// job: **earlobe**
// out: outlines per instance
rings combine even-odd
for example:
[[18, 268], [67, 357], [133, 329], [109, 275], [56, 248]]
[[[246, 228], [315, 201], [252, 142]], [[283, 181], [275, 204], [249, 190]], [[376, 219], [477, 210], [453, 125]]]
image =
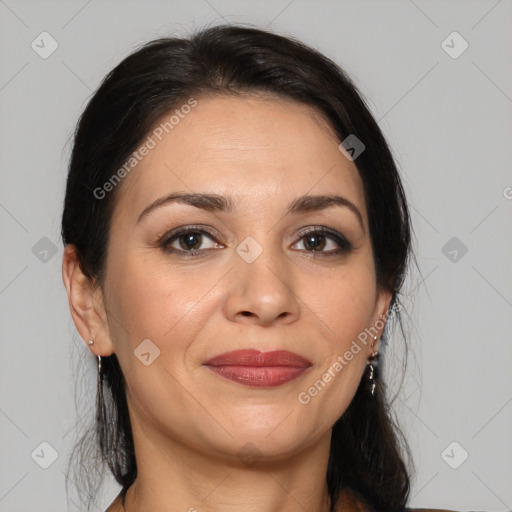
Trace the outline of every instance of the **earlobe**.
[[85, 342], [94, 339], [94, 349], [90, 348], [95, 355], [110, 356], [114, 351], [110, 337], [107, 317], [103, 301], [102, 289], [93, 286], [93, 282], [85, 275], [80, 267], [75, 247], [69, 243], [64, 250], [62, 265], [62, 278], [67, 293], [70, 310], [74, 323], [80, 335]]

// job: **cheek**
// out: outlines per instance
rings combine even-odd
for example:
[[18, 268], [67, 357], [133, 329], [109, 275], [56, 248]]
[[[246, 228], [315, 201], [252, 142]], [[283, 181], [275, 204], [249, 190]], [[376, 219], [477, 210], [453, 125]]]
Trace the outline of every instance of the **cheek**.
[[341, 350], [348, 342], [349, 346], [352, 339], [356, 339], [358, 334], [370, 325], [374, 309], [376, 297], [376, 287], [375, 278], [372, 267], [368, 266], [363, 260], [354, 260], [353, 264], [347, 266], [330, 276], [323, 277], [313, 285], [309, 284], [309, 293], [305, 294], [310, 298], [305, 301], [318, 319], [318, 324], [324, 324], [328, 329], [323, 328], [322, 332], [328, 333], [328, 337], [336, 348]]
[[[344, 271], [339, 273], [327, 283], [318, 283], [322, 293], [317, 292], [312, 300], [316, 329], [322, 332], [323, 346], [318, 352], [320, 359], [318, 369], [305, 384], [297, 398], [307, 423], [311, 417], [311, 428], [317, 428], [320, 432], [328, 425], [332, 425], [347, 409], [356, 392], [366, 365], [367, 347], [371, 340], [368, 336], [364, 337], [366, 328], [370, 327], [376, 296], [376, 289], [374, 275], [370, 268], [362, 262], [347, 267]], [[314, 418], [321, 418], [321, 424], [316, 424]]]
[[211, 291], [219, 280], [219, 276], [177, 267], [166, 261], [155, 263], [154, 259], [150, 261], [143, 255], [135, 251], [132, 256], [119, 261], [108, 275], [108, 286], [111, 298], [109, 305], [113, 320], [111, 326], [115, 345], [117, 340], [116, 352], [131, 351], [145, 339], [153, 340], [161, 347], [171, 343], [174, 349], [184, 348], [193, 341], [195, 335], [204, 325], [205, 319], [209, 318], [215, 306]]

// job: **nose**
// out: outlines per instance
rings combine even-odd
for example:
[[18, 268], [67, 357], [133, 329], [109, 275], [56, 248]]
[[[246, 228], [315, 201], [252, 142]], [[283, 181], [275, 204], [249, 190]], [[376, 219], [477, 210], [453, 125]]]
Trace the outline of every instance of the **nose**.
[[269, 326], [276, 323], [288, 324], [298, 320], [300, 311], [300, 301], [294, 284], [292, 264], [284, 254], [280, 254], [278, 250], [265, 249], [255, 260], [249, 263], [237, 254], [233, 258], [234, 268], [228, 275], [226, 300], [224, 305], [227, 318], [232, 321], [248, 324], [257, 324], [263, 326]]

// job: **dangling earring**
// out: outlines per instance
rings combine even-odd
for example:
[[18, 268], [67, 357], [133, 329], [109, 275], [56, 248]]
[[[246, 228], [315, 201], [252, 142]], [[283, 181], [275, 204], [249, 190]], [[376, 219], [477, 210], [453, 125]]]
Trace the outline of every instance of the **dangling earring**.
[[[367, 360], [367, 364], [370, 366], [370, 370], [369, 381], [371, 385], [371, 392], [372, 398], [375, 398], [375, 393], [376, 383], [374, 373], [374, 368], [373, 363], [377, 363], [379, 356], [378, 351], [374, 351], [371, 355]], [[377, 337], [375, 335], [373, 338], [374, 341], [372, 345], [373, 350], [377, 341]]]
[[[99, 355], [97, 356], [98, 364], [98, 382], [101, 383], [101, 356]], [[88, 341], [88, 344], [89, 346], [93, 344], [94, 342], [94, 340], [92, 339]]]
[[[104, 406], [103, 392], [102, 379], [102, 375], [101, 371], [102, 369], [101, 360], [101, 356], [99, 355], [97, 356], [98, 364], [98, 375], [97, 382], [96, 405], [96, 409], [100, 415], [101, 421], [105, 421], [104, 413], [105, 415]], [[92, 345], [95, 341], [91, 339], [88, 343], [88, 345]]]

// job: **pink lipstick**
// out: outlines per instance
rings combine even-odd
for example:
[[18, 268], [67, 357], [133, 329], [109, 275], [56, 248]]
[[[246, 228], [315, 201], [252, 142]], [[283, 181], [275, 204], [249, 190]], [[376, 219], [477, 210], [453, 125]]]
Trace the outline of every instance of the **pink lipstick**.
[[310, 361], [295, 353], [284, 350], [280, 350], [268, 352], [261, 352], [257, 350], [238, 350], [221, 354], [207, 361], [203, 364], [222, 377], [251, 387], [273, 387], [281, 385], [298, 377], [302, 374], [312, 365]]

